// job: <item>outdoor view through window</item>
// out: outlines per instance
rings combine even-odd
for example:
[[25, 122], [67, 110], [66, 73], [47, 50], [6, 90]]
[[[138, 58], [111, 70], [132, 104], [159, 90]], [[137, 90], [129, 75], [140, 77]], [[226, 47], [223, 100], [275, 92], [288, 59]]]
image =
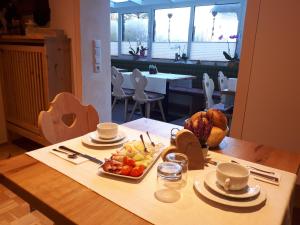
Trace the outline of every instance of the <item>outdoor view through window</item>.
[[[136, 52], [137, 47], [145, 49], [142, 55], [143, 57], [147, 56], [149, 47], [151, 47], [151, 53], [150, 58], [156, 58], [175, 59], [176, 55], [194, 60], [224, 61], [228, 60], [223, 53], [223, 50], [231, 58], [235, 58], [236, 49], [236, 45], [239, 40], [239, 34], [240, 30], [239, 25], [241, 6], [238, 4], [211, 5], [190, 7], [155, 9], [152, 13], [154, 14], [144, 12], [120, 14], [116, 13], [111, 13], [111, 55], [117, 55], [121, 54], [128, 55]], [[122, 32], [120, 40], [118, 40], [118, 32], [120, 26]], [[118, 52], [118, 41], [121, 41], [121, 48]], [[122, 18], [120, 21], [119, 16]]]

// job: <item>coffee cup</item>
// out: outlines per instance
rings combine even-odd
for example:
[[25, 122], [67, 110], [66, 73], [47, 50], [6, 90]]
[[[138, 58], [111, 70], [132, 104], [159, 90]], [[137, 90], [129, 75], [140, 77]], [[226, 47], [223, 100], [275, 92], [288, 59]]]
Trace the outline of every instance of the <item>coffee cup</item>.
[[246, 187], [247, 186], [250, 172], [247, 168], [241, 165], [233, 163], [220, 163], [217, 167], [216, 173], [217, 183], [220, 185], [227, 191], [232, 190], [230, 191], [240, 190]]
[[102, 122], [104, 123], [99, 123], [97, 126], [97, 130], [99, 138], [106, 139], [112, 139], [116, 137], [118, 133], [118, 124], [110, 122]]

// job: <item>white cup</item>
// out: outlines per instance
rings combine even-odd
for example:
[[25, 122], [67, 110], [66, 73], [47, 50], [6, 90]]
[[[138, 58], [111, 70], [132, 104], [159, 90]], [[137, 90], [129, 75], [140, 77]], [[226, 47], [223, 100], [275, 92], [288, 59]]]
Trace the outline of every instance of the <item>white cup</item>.
[[103, 123], [99, 123], [97, 126], [97, 130], [99, 138], [106, 139], [112, 139], [116, 137], [118, 133], [118, 124], [110, 122], [105, 122]]
[[216, 175], [218, 184], [222, 186], [226, 191], [230, 190], [234, 191], [235, 190], [240, 190], [246, 187], [247, 186], [250, 172], [247, 168], [241, 165], [233, 163], [221, 163], [217, 166]]

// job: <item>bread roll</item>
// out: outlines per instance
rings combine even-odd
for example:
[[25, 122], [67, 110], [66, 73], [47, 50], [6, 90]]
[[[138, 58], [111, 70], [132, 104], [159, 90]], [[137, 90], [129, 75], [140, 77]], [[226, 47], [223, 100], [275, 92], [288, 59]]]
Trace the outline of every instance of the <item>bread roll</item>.
[[223, 140], [227, 133], [227, 130], [225, 130], [225, 131], [218, 127], [214, 126], [213, 128], [212, 126], [211, 132], [207, 140], [207, 145], [210, 147], [217, 147], [221, 142]]
[[225, 115], [220, 111], [215, 109], [209, 109], [206, 114], [209, 120], [211, 120], [213, 124], [213, 126], [220, 128], [224, 131], [226, 131], [227, 127], [227, 119]]

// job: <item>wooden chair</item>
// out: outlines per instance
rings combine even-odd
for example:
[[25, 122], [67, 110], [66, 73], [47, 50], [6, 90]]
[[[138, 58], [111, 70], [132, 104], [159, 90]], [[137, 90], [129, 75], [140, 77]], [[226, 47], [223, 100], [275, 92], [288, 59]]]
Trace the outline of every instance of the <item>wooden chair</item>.
[[51, 144], [57, 143], [63, 141], [80, 136], [92, 131], [96, 130], [96, 127], [99, 122], [99, 117], [97, 112], [92, 105], [83, 106], [79, 101], [74, 95], [64, 92], [57, 95], [51, 103], [48, 111], [41, 111], [38, 118], [38, 124], [40, 131], [43, 137]]
[[134, 92], [133, 90], [121, 88], [124, 81], [124, 78], [121, 72], [118, 71], [116, 67], [112, 66], [111, 71], [111, 80], [113, 87], [112, 95], [114, 98], [112, 106], [112, 111], [114, 108], [114, 107], [118, 100], [123, 100], [125, 101], [124, 114], [124, 121], [127, 121], [128, 103], [129, 99], [133, 97]]
[[[223, 89], [227, 89], [229, 88], [228, 85], [228, 78], [224, 75], [222, 71], [219, 71], [218, 74], [218, 83], [220, 91], [225, 90]], [[222, 103], [226, 106], [233, 106], [234, 102], [234, 96], [227, 95], [225, 94], [221, 94], [221, 103]]]
[[142, 109], [141, 105], [145, 104], [146, 108], [145, 116], [146, 118], [150, 118], [151, 103], [153, 103], [157, 102], [160, 110], [161, 114], [163, 120], [166, 121], [161, 101], [164, 99], [164, 95], [156, 93], [150, 92], [145, 92], [145, 88], [148, 82], [146, 77], [142, 75], [140, 71], [138, 69], [134, 69], [132, 74], [130, 78], [134, 88], [135, 88], [135, 92], [132, 98], [135, 102], [132, 111], [129, 118], [130, 121], [138, 105], [142, 114]]
[[212, 98], [214, 90], [214, 83], [212, 79], [210, 78], [209, 77], [207, 73], [204, 73], [202, 83], [204, 94], [206, 101], [206, 110], [208, 110], [210, 108], [218, 109], [219, 110], [225, 112], [231, 109], [232, 109], [233, 106], [227, 106], [223, 103], [221, 102], [216, 104]]

